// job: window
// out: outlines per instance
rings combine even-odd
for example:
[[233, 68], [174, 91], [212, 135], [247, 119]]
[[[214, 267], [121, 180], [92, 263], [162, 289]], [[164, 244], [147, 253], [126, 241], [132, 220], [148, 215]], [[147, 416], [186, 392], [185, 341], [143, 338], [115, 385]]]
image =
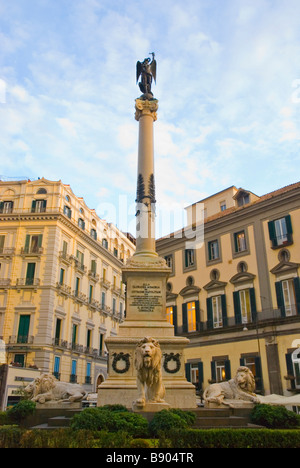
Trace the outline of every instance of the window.
[[269, 235], [270, 241], [271, 239], [272, 248], [275, 248], [279, 246], [290, 244], [293, 242], [292, 233], [293, 235], [292, 227], [291, 218], [290, 214], [284, 217], [273, 221], [268, 222]]
[[57, 318], [56, 322], [55, 335], [55, 344], [58, 345], [59, 345], [60, 341], [61, 331], [62, 320], [58, 318]]
[[278, 307], [281, 311], [281, 316], [292, 316], [300, 313], [300, 281], [299, 277], [289, 279], [280, 281], [275, 283], [276, 292], [277, 298], [277, 303]]
[[62, 250], [63, 256], [66, 257], [68, 249], [68, 243], [65, 241], [63, 241]]
[[187, 268], [191, 267], [195, 265], [195, 250], [193, 249], [186, 249], [184, 253], [185, 257], [184, 258], [185, 264], [185, 268]]
[[116, 312], [116, 300], [114, 297], [112, 300], [112, 311], [114, 315]]
[[42, 240], [43, 238], [42, 234], [37, 234], [39, 235], [26, 235], [24, 253], [27, 254], [37, 254], [41, 253]]
[[14, 202], [12, 201], [3, 201], [5, 202], [0, 202], [0, 213], [7, 214], [12, 213], [13, 211]]
[[58, 379], [60, 378], [60, 358], [59, 356], [55, 356], [54, 361], [54, 373], [53, 371], [54, 376]]
[[169, 323], [173, 325], [173, 306], [170, 306], [166, 308], [166, 316]]
[[250, 355], [246, 355], [240, 359], [240, 365], [248, 367], [251, 371], [255, 379], [255, 390], [256, 394], [257, 392], [261, 393], [263, 390], [263, 383], [262, 376], [261, 361], [260, 356], [256, 355], [252, 356]]
[[219, 328], [223, 326], [222, 313], [222, 309], [221, 296], [214, 296], [216, 297], [212, 297], [213, 320], [213, 327], [215, 328]]
[[81, 218], [78, 219], [78, 223], [79, 229], [80, 227], [83, 231], [85, 228], [85, 223], [83, 219]]
[[234, 234], [234, 241], [235, 251], [236, 253], [243, 252], [247, 250], [247, 246], [246, 239], [245, 231], [241, 231], [239, 232]]
[[95, 240], [97, 240], [97, 232], [93, 227], [91, 230], [90, 236], [91, 234], [91, 237]]
[[118, 249], [114, 248], [113, 252], [115, 257], [118, 257]]
[[103, 310], [105, 307], [106, 297], [105, 292], [102, 292], [101, 299], [101, 306]]
[[91, 344], [91, 333], [92, 333], [91, 329], [89, 329], [87, 330], [87, 334], [86, 347], [89, 348], [90, 348]]
[[209, 260], [214, 260], [219, 259], [220, 255], [219, 254], [219, 245], [218, 240], [215, 240], [208, 242], [208, 254]]
[[295, 382], [294, 380], [295, 387], [296, 389], [300, 389], [300, 353], [294, 352], [292, 355], [293, 371], [294, 371], [293, 375], [295, 376]]
[[94, 286], [90, 285], [89, 290], [89, 301], [90, 305], [93, 299], [93, 287]]
[[96, 274], [97, 267], [96, 260], [92, 259], [91, 262], [91, 272], [94, 277]]
[[230, 362], [227, 358], [223, 358], [219, 357], [221, 358], [216, 358], [211, 362], [212, 380], [212, 381], [216, 382], [220, 382], [231, 379], [231, 369]]
[[220, 209], [221, 211], [225, 211], [226, 209], [226, 201], [221, 201], [220, 204]]
[[83, 269], [84, 265], [84, 253], [78, 250], [77, 249], [76, 255], [77, 261], [78, 259], [79, 268]]
[[60, 270], [60, 275], [59, 284], [62, 285], [63, 285], [64, 281], [65, 270], [62, 268]]
[[108, 243], [107, 239], [103, 239], [102, 242], [102, 246], [107, 249], [108, 249]]
[[250, 289], [245, 289], [233, 292], [235, 320], [236, 324], [246, 324], [251, 322], [255, 322], [257, 317], [255, 292], [254, 288], [248, 288]]
[[219, 328], [227, 326], [227, 318], [226, 297], [224, 293], [223, 295], [219, 295], [207, 298], [207, 327], [210, 329], [215, 328]]
[[33, 199], [32, 204], [31, 212], [36, 213], [41, 213], [46, 212], [47, 201], [45, 200], [34, 200]]
[[39, 190], [38, 188], [37, 194], [47, 194], [47, 190], [44, 188], [40, 188]]
[[164, 257], [164, 258], [166, 262], [167, 266], [173, 270], [173, 255], [168, 255]]
[[72, 349], [74, 349], [76, 345], [77, 341], [77, 340], [78, 325], [77, 324], [73, 324], [72, 329]]
[[239, 207], [245, 205], [249, 203], [250, 199], [249, 194], [244, 192], [242, 193], [241, 193], [237, 199], [237, 203]]
[[34, 283], [35, 270], [36, 264], [34, 263], [28, 263], [27, 266], [25, 282], [26, 287], [27, 286], [32, 286]]
[[70, 381], [72, 383], [76, 383], [77, 381], [76, 371], [77, 369], [77, 362], [76, 360], [72, 360], [71, 370]]
[[199, 300], [195, 300], [197, 301], [192, 301], [182, 304], [182, 311], [183, 331], [186, 332], [191, 332], [196, 331], [199, 329], [200, 325], [200, 309]]
[[86, 384], [90, 384], [91, 382], [91, 364], [89, 361], [86, 366], [86, 373], [85, 382]]
[[72, 211], [66, 204], [64, 207], [63, 213], [64, 211], [64, 215], [68, 217], [70, 220], [72, 216]]
[[80, 278], [78, 277], [76, 277], [75, 282], [75, 295], [77, 298], [79, 294], [80, 284]]
[[99, 348], [99, 354], [101, 357], [104, 353], [104, 334], [100, 333]]
[[29, 330], [30, 320], [30, 315], [21, 315], [19, 321], [19, 325], [17, 338], [17, 342], [20, 343], [28, 343]]

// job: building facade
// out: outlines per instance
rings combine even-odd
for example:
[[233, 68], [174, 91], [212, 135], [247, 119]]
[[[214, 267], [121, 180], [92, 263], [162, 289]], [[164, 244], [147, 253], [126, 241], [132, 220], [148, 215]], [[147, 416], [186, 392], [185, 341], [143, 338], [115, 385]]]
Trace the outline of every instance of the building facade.
[[63, 381], [77, 382], [86, 386], [89, 391], [96, 391], [97, 386], [107, 375], [107, 362], [104, 339], [117, 333], [120, 321], [124, 319], [125, 305], [125, 290], [122, 281], [122, 267], [127, 258], [133, 254], [135, 249], [133, 241], [114, 226], [99, 218], [94, 210], [88, 208], [82, 198], [75, 196], [69, 185], [44, 179], [33, 181], [0, 182], [0, 338], [6, 345], [6, 363], [25, 368], [38, 368], [42, 372], [50, 372]]
[[[239, 365], [246, 365], [252, 370], [256, 380], [256, 392], [264, 394], [274, 393], [283, 394], [300, 391], [300, 282], [299, 278], [300, 256], [300, 183], [296, 183], [260, 197], [247, 190], [231, 187], [187, 208], [189, 228], [157, 240], [157, 252], [164, 257], [172, 270], [167, 287], [167, 314], [178, 335], [185, 335], [191, 340], [186, 354], [187, 362], [186, 367], [187, 377], [194, 383], [201, 394], [208, 384], [233, 378]], [[192, 231], [196, 233], [204, 228], [203, 242], [191, 248]], [[197, 220], [200, 209], [205, 218], [203, 222]]]

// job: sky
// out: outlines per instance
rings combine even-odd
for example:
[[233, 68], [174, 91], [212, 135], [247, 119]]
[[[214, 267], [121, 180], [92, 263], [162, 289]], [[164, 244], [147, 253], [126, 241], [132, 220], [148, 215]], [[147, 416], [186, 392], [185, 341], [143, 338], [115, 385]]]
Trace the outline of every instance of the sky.
[[136, 192], [138, 135], [138, 123], [134, 118], [135, 101], [141, 94], [136, 82], [136, 64], [154, 52], [157, 63], [157, 79], [152, 89], [159, 102], [158, 118], [154, 125], [155, 169], [157, 209], [157, 237], [182, 226], [185, 207], [230, 186], [243, 187], [260, 196], [299, 180], [300, 101], [300, 0], [153, 0], [149, 2], [128, 0], [0, 0], [0, 174], [3, 180], [23, 178], [57, 180], [70, 185], [75, 195], [84, 199], [89, 208], [95, 208], [98, 214], [124, 231], [131, 230]]

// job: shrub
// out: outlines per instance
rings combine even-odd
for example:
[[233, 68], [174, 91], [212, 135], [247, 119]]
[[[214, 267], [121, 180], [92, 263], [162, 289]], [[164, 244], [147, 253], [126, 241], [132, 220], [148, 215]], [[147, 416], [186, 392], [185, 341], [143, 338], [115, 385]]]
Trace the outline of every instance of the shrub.
[[258, 429], [187, 429], [168, 432], [167, 438], [164, 434], [159, 441], [159, 447], [176, 448], [241, 448], [300, 448], [300, 430], [280, 430]]
[[99, 431], [103, 430], [111, 432], [124, 431], [135, 437], [144, 437], [148, 435], [148, 421], [141, 414], [133, 413], [123, 409], [121, 411], [104, 409], [104, 407], [98, 407], [96, 408], [87, 408], [75, 415], [72, 419], [70, 427], [74, 430], [79, 430], [83, 429], [93, 431]]
[[8, 412], [6, 411], [0, 411], [0, 426], [7, 425], [11, 424], [10, 423], [9, 416], [8, 417]]
[[195, 422], [196, 418], [196, 414], [193, 412], [180, 409], [173, 408], [168, 411], [170, 411], [175, 414], [176, 414], [186, 421], [188, 425], [188, 426], [192, 426]]
[[300, 416], [293, 412], [288, 410], [283, 406], [274, 406], [266, 404], [257, 404], [253, 409], [250, 416], [253, 423], [264, 426], [268, 428], [275, 429], [290, 429], [295, 428], [300, 426]]
[[188, 424], [187, 421], [173, 411], [169, 410], [163, 410], [156, 413], [151, 421], [150, 420], [149, 427], [150, 433], [156, 436], [161, 432], [168, 432], [180, 428], [187, 428]]
[[129, 412], [129, 411], [124, 405], [118, 404], [113, 404], [109, 405], [105, 405], [102, 407], [98, 407], [98, 409], [102, 409], [111, 411], [124, 412]]
[[149, 441], [145, 439], [139, 438], [135, 439], [133, 439], [130, 444], [130, 448], [151, 448], [151, 445]]
[[33, 415], [36, 409], [36, 403], [32, 401], [28, 400], [22, 400], [14, 406], [11, 407], [7, 412], [9, 419], [14, 422], [21, 424], [28, 416]]
[[6, 426], [1, 426], [0, 429], [0, 448], [19, 448], [21, 436], [22, 436], [22, 429], [15, 425], [8, 425]]

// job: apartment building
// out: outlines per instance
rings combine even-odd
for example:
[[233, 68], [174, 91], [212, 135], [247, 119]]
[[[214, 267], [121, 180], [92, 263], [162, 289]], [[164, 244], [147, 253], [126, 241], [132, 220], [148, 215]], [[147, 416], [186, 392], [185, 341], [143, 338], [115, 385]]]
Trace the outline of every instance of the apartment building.
[[[167, 316], [174, 325], [177, 335], [186, 336], [191, 340], [186, 355], [187, 360], [186, 371], [188, 379], [194, 383], [200, 394], [209, 383], [227, 380], [233, 377], [239, 365], [247, 365], [255, 375], [257, 393], [291, 394], [300, 390], [300, 282], [299, 278], [300, 256], [300, 183], [296, 183], [259, 197], [248, 190], [232, 186], [192, 205], [187, 208], [188, 228], [157, 240], [157, 252], [164, 257], [172, 270], [167, 287]], [[189, 241], [204, 228], [203, 242], [191, 249]], [[203, 222], [199, 216], [200, 211], [203, 215]]]
[[30, 369], [37, 368], [42, 372], [52, 372], [59, 380], [79, 383], [85, 385], [89, 391], [96, 391], [97, 385], [106, 378], [107, 370], [107, 360], [104, 340], [108, 336], [117, 335], [119, 323], [124, 319], [125, 303], [125, 290], [122, 281], [122, 267], [127, 258], [134, 253], [135, 247], [132, 237], [121, 232], [113, 225], [99, 218], [94, 210], [87, 207], [83, 198], [76, 196], [69, 185], [43, 178], [35, 181], [25, 180], [10, 182], [0, 182], [0, 338], [6, 345], [6, 364]]

